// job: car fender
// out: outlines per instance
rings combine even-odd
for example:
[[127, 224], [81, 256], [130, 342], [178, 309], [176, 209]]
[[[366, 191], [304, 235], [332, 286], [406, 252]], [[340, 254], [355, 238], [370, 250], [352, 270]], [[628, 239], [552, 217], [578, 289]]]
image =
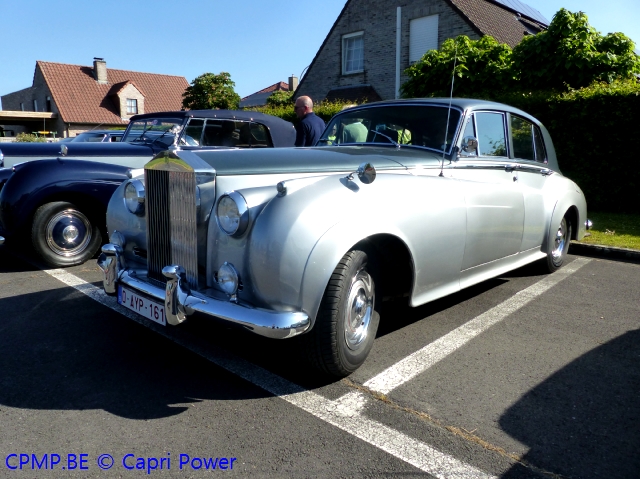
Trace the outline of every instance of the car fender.
[[[249, 244], [249, 261], [250, 275], [256, 295], [266, 304], [275, 309], [299, 308], [308, 314], [313, 321], [330, 276], [343, 255], [358, 243], [374, 235], [382, 234], [394, 236], [405, 245], [412, 259], [413, 277], [412, 300], [421, 303], [427, 299], [427, 295], [459, 290], [460, 259], [464, 250], [466, 215], [462, 182], [453, 179], [430, 177], [416, 177], [405, 174], [379, 174], [374, 184], [364, 185], [356, 179], [350, 181], [340, 176], [331, 176], [284, 196], [277, 197], [267, 204], [256, 221]], [[402, 191], [403, 197], [389, 196], [389, 191]], [[432, 224], [445, 224], [437, 231], [433, 231]], [[438, 201], [444, 202], [449, 208], [437, 208]], [[437, 279], [433, 271], [438, 271], [441, 277]]]
[[36, 209], [43, 204], [52, 201], [67, 201], [81, 203], [77, 206], [93, 208], [98, 207], [102, 213], [106, 210], [106, 206], [111, 196], [116, 189], [128, 176], [129, 167], [84, 160], [55, 159], [57, 160], [42, 160], [15, 165], [13, 172], [0, 192], [0, 216], [3, 231], [10, 235], [30, 225], [31, 219]]
[[547, 233], [544, 238], [541, 251], [548, 252], [550, 247], [550, 242], [564, 215], [568, 213], [573, 216], [575, 223], [573, 226], [572, 239], [581, 239], [584, 237], [586, 230], [585, 222], [587, 218], [587, 209], [585, 196], [576, 183], [561, 175], [553, 175], [549, 178], [550, 182], [549, 188], [556, 192], [552, 195], [547, 195], [547, 202], [546, 211], [551, 212], [548, 218], [547, 229]]

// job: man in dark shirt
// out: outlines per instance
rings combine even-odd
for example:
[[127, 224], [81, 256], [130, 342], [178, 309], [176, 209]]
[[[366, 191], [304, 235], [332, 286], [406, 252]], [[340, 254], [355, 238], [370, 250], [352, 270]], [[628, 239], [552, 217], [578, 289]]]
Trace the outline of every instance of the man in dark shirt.
[[302, 96], [296, 99], [294, 108], [296, 114], [300, 121], [296, 127], [296, 137], [295, 146], [314, 146], [325, 129], [325, 122], [313, 112], [313, 103], [310, 97], [306, 96]]

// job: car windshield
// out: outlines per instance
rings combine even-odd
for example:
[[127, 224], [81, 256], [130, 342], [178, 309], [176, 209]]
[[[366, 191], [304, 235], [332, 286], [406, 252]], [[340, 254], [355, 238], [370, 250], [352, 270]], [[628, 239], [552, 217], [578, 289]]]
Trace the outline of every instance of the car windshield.
[[[449, 114], [448, 107], [416, 105], [400, 105], [391, 107], [373, 107], [344, 112], [334, 117], [325, 130], [317, 146], [322, 146], [352, 144], [381, 144], [405, 146], [416, 146], [441, 151], [449, 151], [461, 116], [461, 111], [452, 108]], [[447, 119], [449, 115], [448, 130]]]
[[175, 127], [181, 127], [184, 122], [184, 119], [168, 118], [150, 118], [148, 119], [142, 119], [133, 121], [130, 125], [125, 136], [122, 141], [127, 142], [138, 143], [143, 142], [148, 144], [155, 143], [159, 143], [167, 147], [173, 144], [175, 136], [171, 130]]
[[[113, 133], [108, 134], [103, 132], [82, 132], [75, 137], [70, 141], [79, 142], [101, 142], [105, 141], [114, 142], [119, 142], [121, 138], [121, 134]], [[108, 136], [110, 138], [104, 138]]]

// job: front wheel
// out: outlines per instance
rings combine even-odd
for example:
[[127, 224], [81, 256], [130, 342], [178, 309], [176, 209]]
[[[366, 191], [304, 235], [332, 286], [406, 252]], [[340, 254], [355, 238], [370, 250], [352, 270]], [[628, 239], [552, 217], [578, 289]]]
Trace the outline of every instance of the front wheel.
[[32, 243], [35, 250], [44, 261], [53, 267], [63, 267], [81, 264], [94, 256], [101, 244], [102, 240], [100, 229], [90, 221], [89, 217], [73, 204], [66, 202], [53, 202], [40, 206], [34, 216], [32, 227]]
[[345, 254], [335, 269], [326, 288], [313, 329], [305, 336], [307, 341], [307, 353], [312, 364], [325, 373], [340, 377], [349, 375], [364, 363], [373, 345], [379, 322], [379, 315], [376, 309], [375, 283], [367, 263], [368, 259], [366, 252], [353, 250]]
[[545, 269], [550, 273], [557, 271], [565, 262], [572, 234], [572, 225], [565, 215], [560, 222], [556, 229], [552, 229], [549, 240], [549, 250], [545, 259], [544, 262]]

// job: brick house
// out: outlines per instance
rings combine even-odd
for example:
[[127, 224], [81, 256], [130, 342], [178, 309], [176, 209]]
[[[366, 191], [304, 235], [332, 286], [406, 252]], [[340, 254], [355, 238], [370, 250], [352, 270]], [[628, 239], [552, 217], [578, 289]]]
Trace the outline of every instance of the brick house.
[[396, 98], [400, 85], [408, 79], [403, 71], [420, 58], [426, 51], [439, 48], [445, 40], [463, 34], [475, 40], [487, 34], [512, 47], [519, 43], [525, 35], [537, 33], [548, 26], [548, 21], [537, 11], [518, 0], [400, 0], [393, 2], [382, 0], [348, 0], [299, 84], [295, 97], [308, 94], [314, 101], [340, 99], [350, 101], [371, 101]]
[[[29, 132], [43, 130], [55, 132], [57, 137], [68, 137], [93, 128], [126, 127], [130, 117], [136, 114], [182, 109], [182, 95], [189, 84], [185, 77], [109, 69], [102, 58], [94, 58], [93, 67], [37, 61], [32, 86], [1, 97], [2, 107], [0, 118], [5, 125], [3, 129], [17, 132]], [[33, 120], [34, 112], [48, 112], [48, 115], [39, 114], [37, 120]]]

